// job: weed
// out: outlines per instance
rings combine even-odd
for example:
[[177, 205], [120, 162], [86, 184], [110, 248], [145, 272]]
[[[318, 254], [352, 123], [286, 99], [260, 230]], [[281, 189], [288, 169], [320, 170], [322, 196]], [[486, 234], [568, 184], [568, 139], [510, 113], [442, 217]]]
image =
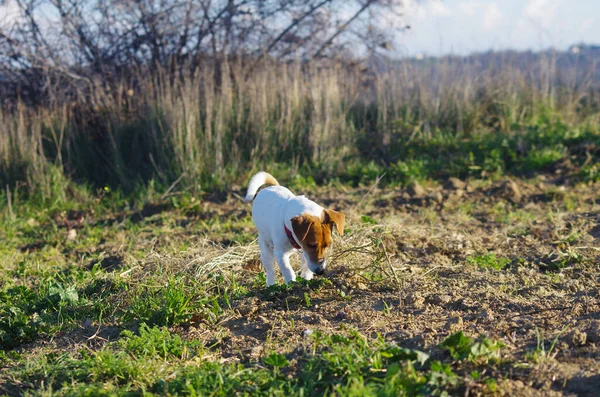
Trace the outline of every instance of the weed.
[[127, 329], [121, 332], [122, 337], [117, 343], [118, 346], [137, 358], [154, 357], [158, 356], [166, 359], [172, 357], [183, 359], [189, 354], [188, 347], [196, 347], [192, 344], [183, 342], [178, 334], [172, 334], [164, 327], [150, 327], [144, 323], [141, 323], [137, 335]]
[[311, 299], [309, 294], [305, 292], [304, 294], [304, 298], [305, 306], [307, 307], [311, 307]]
[[379, 223], [376, 221], [371, 217], [367, 215], [361, 215], [361, 221], [366, 224], [370, 224], [374, 225]]
[[289, 365], [289, 362], [285, 356], [281, 354], [277, 353], [271, 353], [264, 358], [263, 361], [264, 364], [273, 368], [277, 371], [281, 368], [285, 367]]
[[490, 253], [480, 256], [468, 257], [467, 262], [476, 266], [482, 269], [492, 269], [497, 271], [501, 270], [511, 263], [511, 260], [507, 258], [498, 258], [495, 253]]
[[164, 287], [157, 289], [145, 287], [140, 290], [125, 313], [125, 319], [128, 321], [136, 320], [141, 322], [145, 322], [149, 325], [171, 325], [188, 321], [191, 317], [195, 310], [202, 308], [205, 302], [202, 300], [193, 300], [194, 296], [191, 295], [183, 282], [172, 278], [167, 283]]
[[490, 360], [494, 360], [499, 358], [499, 350], [504, 345], [500, 342], [491, 341], [487, 338], [483, 337], [474, 340], [464, 335], [463, 331], [460, 331], [447, 337], [440, 345], [442, 348], [446, 349], [455, 360], [463, 360], [465, 359], [472, 362], [482, 362], [486, 363]]
[[525, 359], [536, 364], [554, 359], [558, 353], [555, 349], [556, 344], [561, 335], [564, 333], [567, 328], [566, 324], [550, 343], [549, 347], [546, 350], [546, 342], [540, 332], [536, 326], [536, 336], [537, 344], [535, 350], [531, 352], [527, 352], [525, 355]]

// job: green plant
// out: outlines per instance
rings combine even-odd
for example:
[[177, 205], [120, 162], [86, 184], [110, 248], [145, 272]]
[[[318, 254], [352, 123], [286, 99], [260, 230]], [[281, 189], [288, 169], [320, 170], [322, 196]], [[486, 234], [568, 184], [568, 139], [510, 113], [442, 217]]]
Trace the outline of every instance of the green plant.
[[537, 344], [535, 350], [531, 352], [527, 352], [525, 355], [525, 359], [534, 363], [544, 362], [549, 360], [553, 360], [556, 356], [558, 352], [554, 350], [557, 342], [560, 337], [564, 332], [568, 328], [566, 324], [550, 343], [547, 349], [546, 346], [546, 342], [540, 332], [536, 326], [536, 336]]
[[127, 329], [121, 332], [122, 338], [117, 342], [118, 346], [133, 355], [139, 358], [150, 357], [161, 357], [166, 359], [172, 356], [181, 359], [185, 357], [188, 351], [188, 344], [184, 343], [179, 335], [170, 333], [165, 327], [150, 327], [144, 323], [141, 323], [137, 335]]
[[501, 342], [496, 341], [492, 341], [485, 337], [480, 337], [474, 340], [464, 335], [462, 330], [447, 337], [439, 346], [446, 349], [455, 360], [462, 360], [466, 359], [473, 362], [477, 362], [482, 361], [486, 362], [492, 359], [499, 359], [499, 351], [503, 345]]
[[199, 301], [193, 301], [194, 297], [182, 281], [173, 278], [168, 281], [166, 285], [157, 290], [153, 288], [142, 288], [138, 295], [133, 298], [130, 307], [126, 310], [125, 317], [128, 320], [137, 320], [145, 322], [149, 325], [172, 325], [187, 321], [190, 319], [194, 311], [202, 308], [205, 302], [203, 300]]
[[511, 263], [511, 260], [507, 258], [498, 258], [495, 253], [490, 253], [480, 256], [468, 257], [467, 262], [476, 266], [483, 269], [492, 269], [497, 271], [501, 270]]

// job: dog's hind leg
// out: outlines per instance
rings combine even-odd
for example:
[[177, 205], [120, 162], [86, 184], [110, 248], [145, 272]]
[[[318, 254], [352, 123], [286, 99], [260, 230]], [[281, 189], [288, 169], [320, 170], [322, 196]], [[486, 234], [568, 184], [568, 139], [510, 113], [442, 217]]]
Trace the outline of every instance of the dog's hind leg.
[[308, 263], [305, 257], [302, 253], [299, 253], [300, 258], [301, 262], [301, 277], [305, 279], [306, 280], [310, 280], [313, 278], [313, 274], [314, 274], [308, 267]]
[[258, 240], [259, 245], [261, 254], [261, 261], [265, 270], [266, 276], [266, 283], [267, 287], [273, 285], [275, 282], [275, 274], [274, 259], [273, 250], [271, 246], [259, 235]]
[[297, 279], [294, 271], [289, 262], [290, 253], [286, 253], [275, 251], [275, 256], [281, 272], [286, 284]]

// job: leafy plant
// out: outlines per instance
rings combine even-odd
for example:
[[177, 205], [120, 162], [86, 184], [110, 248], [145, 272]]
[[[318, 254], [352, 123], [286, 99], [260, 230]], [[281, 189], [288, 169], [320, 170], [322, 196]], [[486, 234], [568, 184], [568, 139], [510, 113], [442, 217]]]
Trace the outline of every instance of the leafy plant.
[[491, 359], [499, 359], [499, 351], [503, 345], [500, 341], [492, 341], [487, 338], [482, 336], [474, 340], [472, 338], [468, 337], [461, 331], [460, 331], [447, 337], [439, 346], [446, 349], [455, 360], [467, 360], [473, 362], [483, 361], [487, 363]]
[[511, 263], [511, 260], [507, 258], [497, 257], [495, 253], [490, 253], [480, 256], [468, 257], [467, 262], [476, 266], [483, 269], [492, 269], [497, 271], [501, 270]]
[[171, 325], [181, 323], [189, 320], [195, 310], [201, 310], [204, 304], [203, 300], [197, 301], [192, 304], [193, 295], [189, 294], [184, 283], [176, 279], [170, 279], [164, 288], [156, 290], [146, 288], [141, 290], [139, 296], [134, 297], [131, 305], [125, 314], [126, 320], [137, 320], [145, 322], [149, 325]]
[[188, 344], [184, 343], [179, 335], [170, 333], [166, 327], [150, 327], [144, 323], [141, 323], [137, 335], [127, 329], [121, 332], [122, 337], [117, 343], [118, 346], [133, 355], [140, 358], [151, 357], [161, 357], [165, 359], [172, 357], [182, 359], [188, 351]]

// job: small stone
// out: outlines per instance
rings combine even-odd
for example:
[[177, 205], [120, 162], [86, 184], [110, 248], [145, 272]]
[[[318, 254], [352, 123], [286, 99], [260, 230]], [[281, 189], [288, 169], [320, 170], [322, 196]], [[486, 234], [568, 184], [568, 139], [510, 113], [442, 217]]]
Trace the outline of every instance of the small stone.
[[450, 302], [452, 298], [448, 295], [440, 295], [439, 298], [439, 302], [443, 304], [446, 304]]
[[305, 338], [309, 337], [310, 336], [313, 334], [314, 334], [314, 330], [310, 329], [306, 329], [302, 332], [302, 336]]
[[409, 294], [406, 298], [406, 303], [410, 306], [412, 306], [417, 309], [422, 309], [424, 306], [425, 301], [424, 297], [419, 294], [415, 293], [411, 293], [413, 294]]
[[443, 196], [441, 192], [439, 191], [434, 191], [436, 192], [432, 192], [429, 196], [429, 198], [438, 203], [441, 203], [443, 200]]
[[520, 202], [522, 198], [522, 194], [520, 189], [516, 183], [512, 180], [509, 180], [503, 184], [503, 189], [507, 197], [507, 199], [514, 203], [518, 203]]
[[427, 300], [430, 303], [440, 306], [442, 306], [449, 303], [452, 299], [449, 295], [441, 294], [443, 295], [430, 295]]
[[586, 331], [587, 331], [587, 336], [586, 340], [587, 342], [598, 343], [600, 342], [600, 321], [598, 320], [594, 320], [588, 327]]
[[525, 384], [520, 380], [515, 380], [513, 383], [514, 387], [520, 389], [525, 388]]
[[76, 239], [77, 233], [76, 229], [70, 229], [68, 232], [67, 237], [67, 241], [72, 241]]
[[412, 198], [423, 198], [425, 197], [427, 193], [425, 189], [417, 182], [413, 182], [412, 184], [408, 186], [407, 191]]
[[449, 319], [448, 322], [449, 327], [451, 332], [456, 332], [463, 329], [464, 325], [464, 324], [463, 320], [461, 316], [457, 316]]
[[255, 358], [259, 357], [262, 353], [264, 349], [265, 348], [261, 345], [257, 345], [259, 346], [255, 346], [250, 349], [250, 356], [254, 358]]
[[238, 313], [243, 316], [249, 316], [255, 313], [258, 309], [258, 307], [253, 305], [244, 305], [246, 306], [241, 306], [237, 308]]
[[487, 320], [492, 321], [496, 320], [495, 319], [495, 317], [493, 311], [489, 309], [485, 309], [480, 313], [480, 317]]
[[463, 181], [457, 178], [452, 177], [448, 179], [444, 185], [444, 188], [448, 189], [459, 190], [464, 190], [467, 184]]
[[587, 337], [586, 333], [576, 329], [571, 332], [568, 338], [572, 346], [582, 346], [586, 344]]
[[341, 311], [336, 314], [336, 319], [338, 320], [342, 320], [347, 318], [348, 316], [347, 312]]
[[452, 195], [453, 198], [458, 199], [464, 196], [465, 194], [465, 190], [461, 189], [458, 189], [454, 191]]

